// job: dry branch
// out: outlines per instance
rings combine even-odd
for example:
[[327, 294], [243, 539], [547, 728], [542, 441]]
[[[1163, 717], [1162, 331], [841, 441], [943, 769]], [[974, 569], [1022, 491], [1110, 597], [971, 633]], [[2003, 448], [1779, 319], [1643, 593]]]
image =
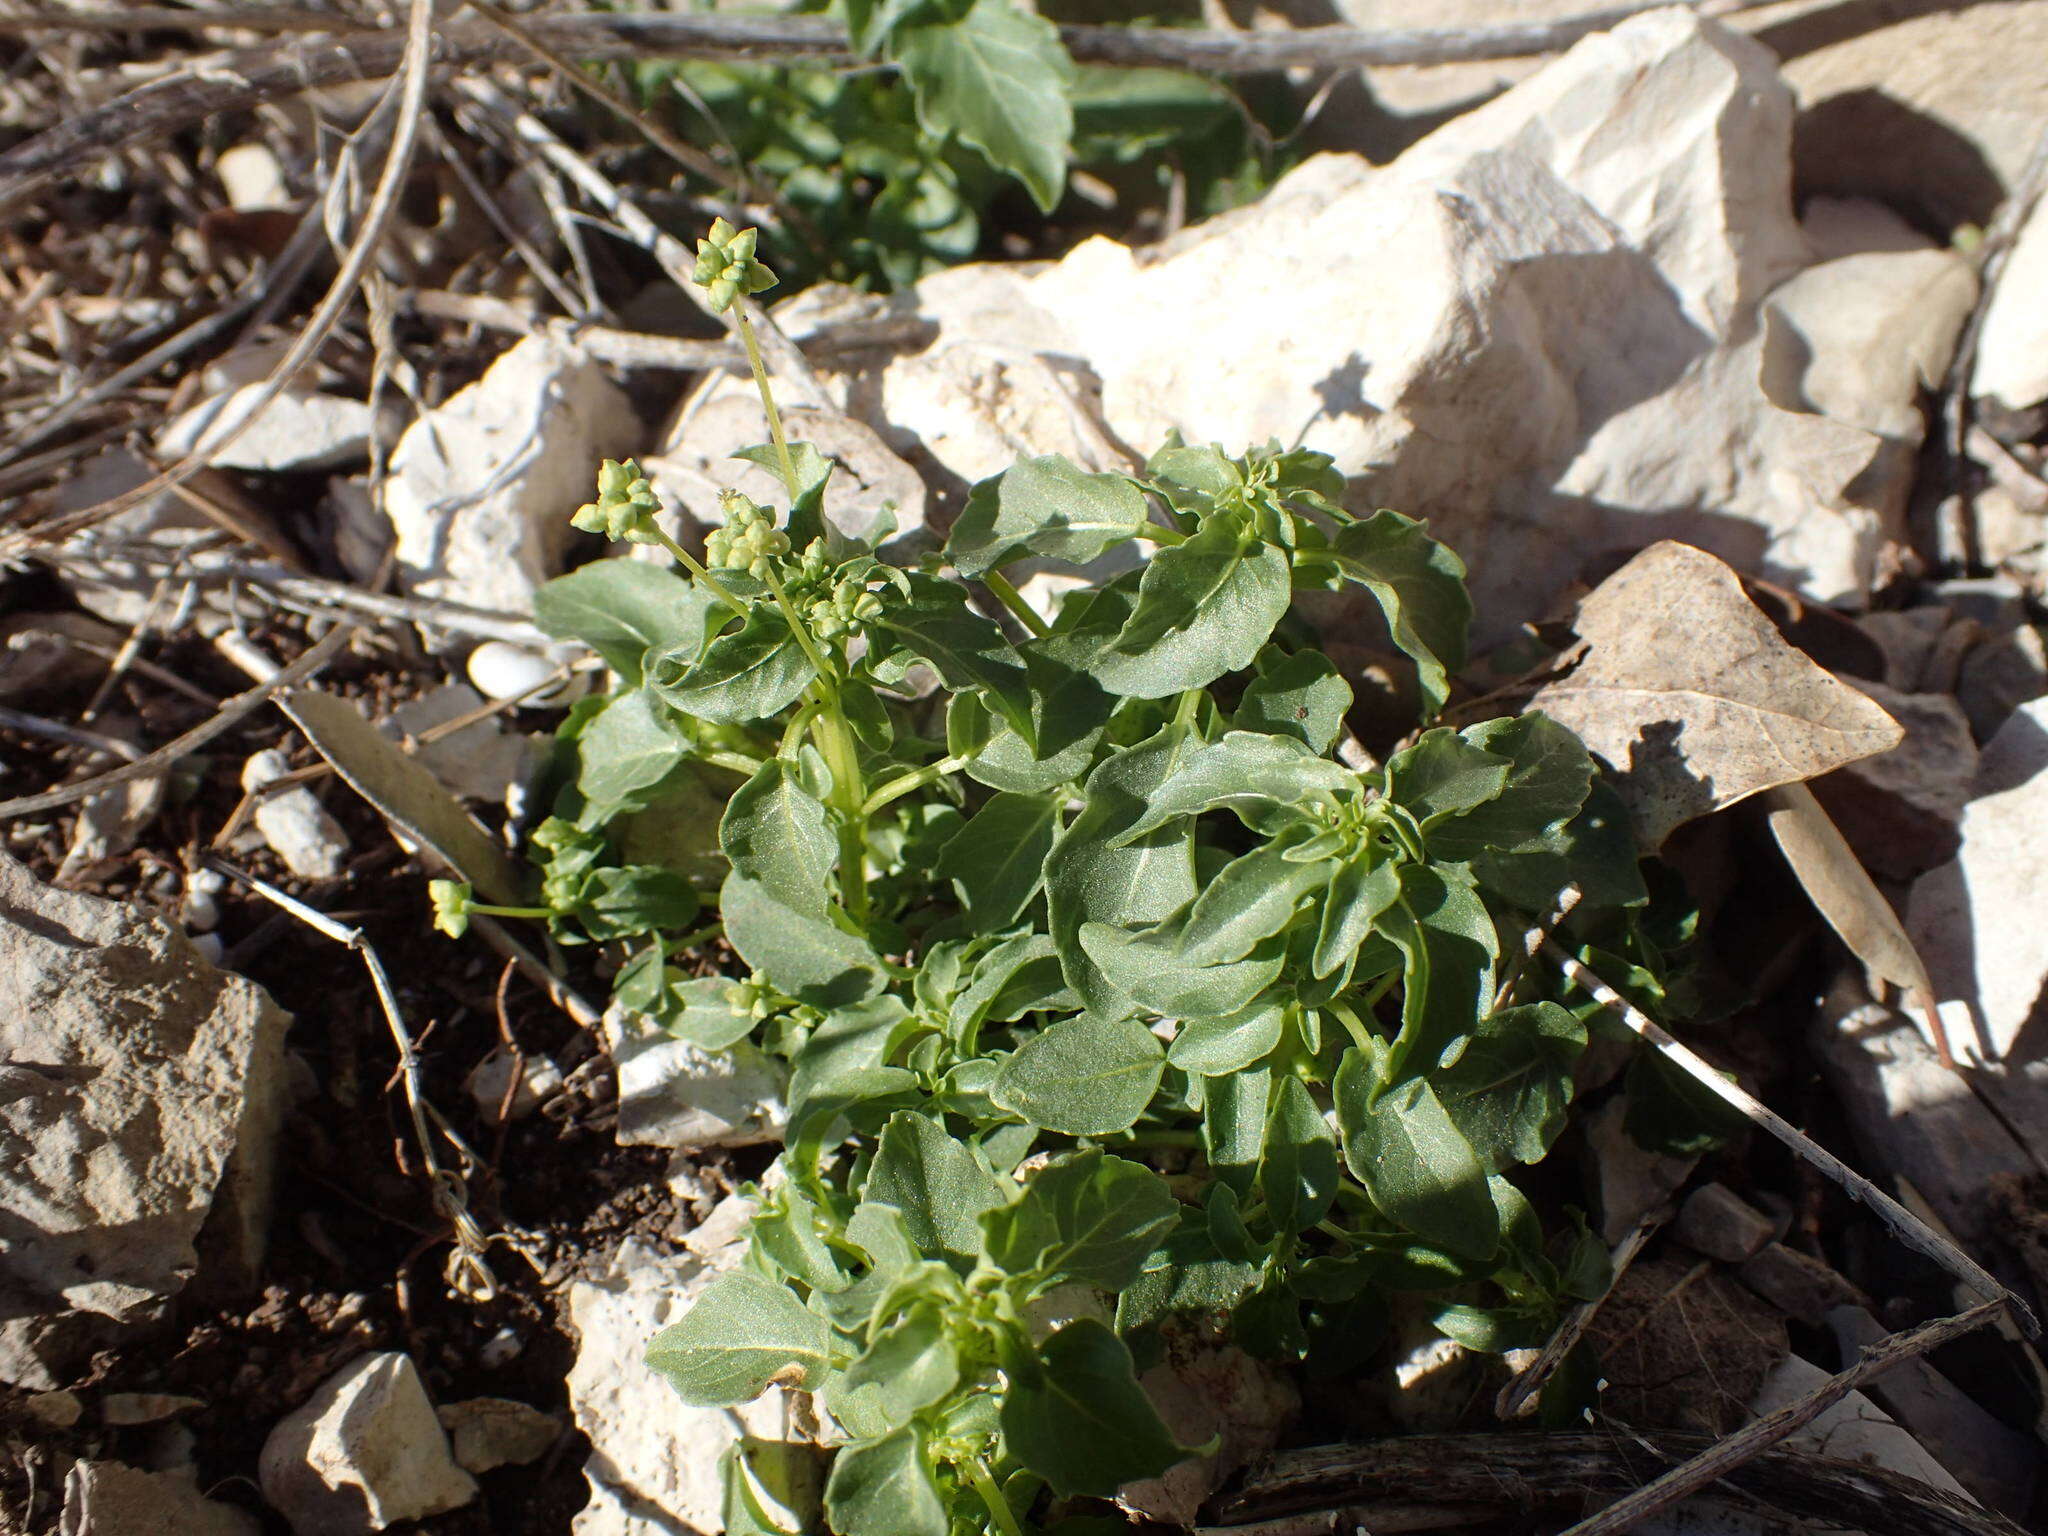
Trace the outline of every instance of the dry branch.
[[[1587, 1498], [1629, 1493], [1659, 1473], [1713, 1448], [1706, 1435], [1570, 1432], [1417, 1436], [1283, 1452], [1248, 1474], [1241, 1489], [1218, 1499], [1203, 1536], [1246, 1529], [1309, 1511], [1342, 1511], [1356, 1523], [1388, 1505], [1412, 1509], [1425, 1501], [1450, 1517], [1439, 1525], [1465, 1527], [1482, 1518], [1582, 1508]], [[2000, 1516], [1907, 1476], [1857, 1463], [1778, 1449], [1722, 1473], [1724, 1486], [1776, 1512], [1864, 1530], [1872, 1536], [2016, 1536], [2019, 1528]], [[1330, 1521], [1315, 1530], [1348, 1532], [1353, 1525]], [[1373, 1531], [1398, 1527], [1369, 1523]]]

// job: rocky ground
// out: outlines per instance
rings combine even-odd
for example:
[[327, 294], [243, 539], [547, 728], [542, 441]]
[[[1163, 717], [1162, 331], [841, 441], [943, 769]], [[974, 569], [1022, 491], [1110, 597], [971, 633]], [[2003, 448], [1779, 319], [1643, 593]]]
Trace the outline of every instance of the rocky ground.
[[[0, 1529], [65, 1533], [363, 1531], [670, 1536], [719, 1528], [714, 1463], [738, 1426], [675, 1402], [638, 1347], [726, 1263], [777, 1129], [776, 1084], [755, 1059], [710, 1058], [592, 1006], [609, 988], [588, 951], [538, 955], [487, 922], [459, 945], [430, 932], [419, 848], [503, 860], [498, 829], [525, 825], [545, 739], [592, 665], [532, 628], [533, 591], [594, 551], [567, 524], [600, 456], [638, 453], [685, 537], [733, 477], [729, 452], [766, 435], [750, 385], [637, 236], [570, 245], [548, 162], [482, 159], [522, 248], [515, 262], [447, 158], [421, 173], [367, 307], [276, 400], [259, 386], [313, 302], [249, 311], [340, 157], [310, 123], [350, 120], [339, 97], [231, 115], [169, 167], [144, 150], [48, 187], [27, 182], [19, 149], [66, 111], [20, 49], [0, 88], [0, 306], [9, 316], [0, 486]], [[1336, 457], [1359, 502], [1421, 514], [1471, 565], [1482, 652], [1464, 697], [1511, 684], [1521, 652], [1643, 549], [1676, 540], [1726, 560], [1788, 641], [1899, 724], [1901, 743], [1811, 785], [1904, 922], [1966, 1071], [1943, 1070], [1921, 1022], [1873, 998], [1898, 977], [1890, 932], [1858, 927], [1779, 862], [1757, 802], [1682, 828], [1667, 849], [1716, 917], [1709, 942], [1758, 1000], [1694, 1047], [2024, 1293], [2048, 1292], [2048, 654], [2041, 625], [2048, 533], [2048, 1], [1785, 0], [1639, 14], [1553, 58], [1390, 68], [1337, 82], [1312, 126], [1324, 146], [1251, 205], [1145, 243], [1034, 228], [1032, 257], [960, 266], [889, 298], [817, 286], [776, 307], [793, 430], [842, 462], [841, 511], [893, 501], [904, 541], [946, 526], [966, 486], [1030, 453], [1123, 469], [1171, 432], [1232, 445], [1299, 439]], [[1544, 1168], [1583, 1185], [1610, 1243], [1668, 1202], [1677, 1209], [1598, 1317], [1616, 1423], [1721, 1436], [1796, 1396], [1882, 1335], [1955, 1309], [1950, 1280], [1774, 1141], [1751, 1135], [1704, 1159], [1643, 1154], [1611, 1096]], [[1804, 1444], [1880, 1464], [2042, 1529], [2042, 1365], [2031, 1347], [1994, 1330], [1947, 1345], [1808, 1426]], [[1265, 1445], [1489, 1425], [1500, 1374], [1418, 1324], [1369, 1375], [1243, 1437]], [[1566, 0], [1346, 0], [1339, 14], [1239, 14], [1240, 24], [1465, 25], [1583, 10]], [[592, 331], [538, 318], [552, 282], [603, 287], [616, 323]], [[169, 368], [112, 373], [96, 361], [223, 313]], [[1391, 719], [1387, 670], [1329, 614], [1330, 649]], [[176, 491], [151, 478], [239, 413], [243, 430]], [[1613, 760], [1598, 697], [1542, 701]], [[1685, 604], [1644, 658], [1684, 689]], [[482, 81], [441, 86], [452, 118], [504, 110]], [[85, 53], [77, 79], [110, 96], [122, 66]], [[309, 656], [324, 700], [274, 685]], [[746, 1415], [778, 1433], [789, 1407], [771, 1394]], [[1720, 707], [1793, 713], [1779, 693]], [[1725, 761], [1718, 807], [1751, 765]]]

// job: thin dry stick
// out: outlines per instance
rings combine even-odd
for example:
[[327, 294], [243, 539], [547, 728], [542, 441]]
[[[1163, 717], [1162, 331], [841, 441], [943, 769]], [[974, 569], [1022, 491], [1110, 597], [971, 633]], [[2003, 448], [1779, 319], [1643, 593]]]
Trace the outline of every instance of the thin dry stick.
[[0, 819], [48, 810], [83, 799], [128, 782], [156, 775], [222, 733], [267, 702], [276, 692], [295, 685], [324, 667], [355, 632], [352, 627], [342, 625], [329, 633], [270, 681], [223, 702], [213, 716], [145, 756], [96, 777], [36, 794], [0, 802]]
[[[392, 96], [398, 123], [377, 184], [356, 234], [321, 302], [248, 405], [226, 422], [210, 424], [182, 461], [136, 488], [99, 505], [38, 526], [30, 534], [31, 543], [87, 526], [147, 501], [191, 479], [208, 465], [212, 457], [240, 437], [285, 390], [324, 343], [350, 303], [396, 209], [410, 169], [427, 94], [434, 10], [432, 0], [414, 0]], [[0, 559], [7, 554], [6, 541], [0, 541]]]
[[436, 1212], [448, 1223], [455, 1245], [444, 1271], [448, 1284], [467, 1299], [480, 1303], [495, 1299], [498, 1285], [486, 1259], [487, 1237], [468, 1209], [465, 1183], [460, 1173], [441, 1166], [428, 1122], [431, 1117], [463, 1157], [474, 1165], [476, 1156], [425, 1098], [416, 1044], [406, 1024], [380, 957], [361, 929], [345, 925], [263, 881], [215, 857], [206, 862], [219, 873], [233, 878], [324, 936], [357, 952], [368, 970], [375, 993], [399, 1053], [400, 1071], [415, 1136], [431, 1184]]
[[1864, 1350], [1856, 1363], [1801, 1398], [1760, 1419], [1566, 1531], [1563, 1536], [1614, 1536], [1704, 1487], [1771, 1448], [1872, 1379], [1894, 1367], [1993, 1321], [2006, 1302], [1995, 1297], [1953, 1317], [1937, 1320], [1903, 1334], [1894, 1335]]
[[1716, 1070], [1627, 1001], [1553, 939], [1545, 939], [1545, 949], [1570, 979], [1620, 1016], [1629, 1027], [1705, 1087], [1843, 1187], [1846, 1192], [1872, 1209], [1901, 1241], [1931, 1259], [1982, 1296], [2011, 1310], [2014, 1319], [2030, 1339], [2039, 1337], [2039, 1324], [2027, 1302], [2006, 1288], [1953, 1243], [1931, 1229], [1891, 1197]]
[[1521, 1417], [1534, 1406], [1535, 1399], [1583, 1335], [1655, 1231], [1669, 1215], [1668, 1210], [1657, 1210], [1642, 1217], [1610, 1254], [1611, 1276], [1608, 1288], [1598, 1298], [1579, 1304], [1560, 1324], [1534, 1362], [1511, 1378], [1496, 1397], [1495, 1412], [1503, 1422]]
[[[696, 255], [687, 245], [661, 228], [613, 183], [530, 113], [521, 109], [492, 84], [474, 78], [457, 81], [455, 89], [500, 118], [518, 139], [533, 149], [611, 217], [627, 235], [651, 254], [667, 275], [695, 305], [737, 335], [740, 321], [736, 307], [720, 315], [712, 310], [707, 296], [693, 281]], [[806, 403], [823, 409], [830, 403], [812, 367], [784, 332], [757, 306], [745, 300], [764, 349], [776, 372], [787, 379]]]
[[601, 1024], [603, 1014], [536, 957], [494, 918], [478, 914], [471, 917], [471, 928], [502, 956], [512, 961], [524, 975], [542, 989], [559, 1009], [581, 1027], [594, 1030]]
[[0, 726], [62, 742], [132, 763], [142, 758], [141, 750], [126, 742], [89, 730], [9, 708], [0, 705]]
[[1525, 967], [1541, 950], [1544, 943], [1578, 904], [1583, 894], [1577, 883], [1567, 883], [1556, 895], [1550, 912], [1544, 915], [1524, 933], [1522, 940], [1501, 977], [1493, 1002], [1493, 1007], [1496, 1012], [1506, 1005]]

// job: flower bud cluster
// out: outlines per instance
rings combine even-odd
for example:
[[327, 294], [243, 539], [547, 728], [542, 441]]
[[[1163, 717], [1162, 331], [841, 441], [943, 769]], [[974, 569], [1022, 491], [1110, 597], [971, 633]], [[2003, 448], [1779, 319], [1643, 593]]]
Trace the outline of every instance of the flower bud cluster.
[[754, 256], [759, 232], [752, 227], [740, 231], [722, 217], [715, 219], [707, 238], [699, 239], [696, 265], [692, 275], [693, 283], [708, 290], [709, 306], [714, 313], [724, 314], [740, 296], [762, 291], [776, 284], [774, 273]]
[[791, 548], [787, 534], [775, 525], [773, 512], [740, 493], [728, 491], [722, 499], [726, 525], [712, 532], [706, 539], [707, 563], [713, 568], [741, 570], [765, 582], [773, 575], [780, 575], [779, 563]]
[[843, 575], [833, 585], [829, 594], [821, 594], [809, 604], [807, 615], [813, 631], [822, 641], [835, 642], [850, 634], [859, 626], [878, 618], [884, 610], [881, 598], [868, 590], [860, 579]]
[[618, 461], [606, 459], [602, 464], [598, 475], [597, 500], [583, 505], [572, 517], [572, 524], [583, 531], [600, 533], [613, 540], [646, 543], [659, 542], [653, 516], [662, 509], [659, 499], [634, 460]]

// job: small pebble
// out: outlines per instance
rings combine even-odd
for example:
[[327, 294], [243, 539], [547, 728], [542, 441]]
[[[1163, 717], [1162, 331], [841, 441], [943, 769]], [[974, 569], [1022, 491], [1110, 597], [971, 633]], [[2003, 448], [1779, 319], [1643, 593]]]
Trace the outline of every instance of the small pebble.
[[[518, 697], [548, 681], [560, 668], [565, 657], [539, 654], [507, 642], [492, 640], [479, 645], [470, 655], [466, 669], [472, 683], [484, 696], [497, 702]], [[533, 705], [567, 705], [589, 689], [588, 673], [574, 673], [524, 701]]]
[[203, 1400], [186, 1396], [158, 1393], [110, 1393], [101, 1399], [101, 1419], [107, 1426], [120, 1427], [155, 1423], [204, 1406]]
[[482, 1365], [490, 1369], [499, 1369], [509, 1364], [523, 1352], [524, 1342], [515, 1331], [508, 1326], [497, 1331], [480, 1349], [478, 1357]]
[[34, 1394], [27, 1399], [25, 1405], [30, 1415], [52, 1429], [63, 1429], [74, 1426], [83, 1415], [83, 1404], [77, 1394], [62, 1389]]

